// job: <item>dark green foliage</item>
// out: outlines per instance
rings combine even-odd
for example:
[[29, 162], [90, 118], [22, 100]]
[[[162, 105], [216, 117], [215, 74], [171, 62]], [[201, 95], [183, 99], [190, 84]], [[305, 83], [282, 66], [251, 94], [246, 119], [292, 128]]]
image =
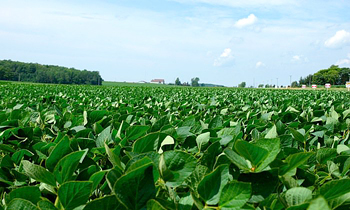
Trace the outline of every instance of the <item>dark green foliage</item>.
[[306, 85], [311, 85], [311, 83], [315, 84], [324, 85], [325, 83], [329, 83], [332, 85], [345, 85], [346, 81], [350, 81], [350, 68], [341, 68], [337, 65], [333, 65], [327, 69], [320, 70], [314, 74], [313, 75], [309, 75], [304, 78], [301, 77], [299, 81], [299, 85], [305, 84]]
[[178, 86], [182, 84], [179, 78], [178, 77], [175, 81], [175, 85], [179, 85]]
[[0, 83], [0, 195], [2, 199], [0, 209], [67, 210], [80, 209], [84, 210], [97, 209], [139, 210], [156, 209], [180, 210], [297, 209], [349, 209], [350, 197], [350, 149], [349, 145], [350, 129], [350, 93], [343, 91], [314, 91], [218, 88], [154, 87], [106, 87]]
[[191, 86], [196, 87], [200, 86], [199, 85], [199, 80], [201, 80], [197, 77], [193, 78], [191, 80]]
[[97, 85], [101, 85], [103, 80], [100, 75], [98, 71], [77, 70], [77, 69], [51, 65], [43, 65], [35, 63], [27, 63], [15, 61], [7, 60], [0, 60], [0, 80], [20, 81], [25, 82], [51, 83], [60, 84], [78, 84]]
[[245, 88], [246, 86], [246, 82], [241, 82], [243, 83], [238, 84], [238, 87]]

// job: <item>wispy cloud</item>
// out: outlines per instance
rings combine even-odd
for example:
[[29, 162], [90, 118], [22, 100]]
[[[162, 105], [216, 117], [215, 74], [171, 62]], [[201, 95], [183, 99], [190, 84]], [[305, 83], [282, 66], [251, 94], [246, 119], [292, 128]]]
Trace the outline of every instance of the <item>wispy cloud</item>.
[[232, 7], [243, 7], [250, 6], [254, 7], [267, 6], [271, 6], [290, 5], [296, 5], [298, 1], [294, 0], [172, 0], [174, 1], [182, 3], [204, 3], [214, 5], [218, 5]]
[[263, 62], [259, 61], [256, 63], [256, 68], [265, 67], [266, 66]]
[[336, 34], [327, 40], [325, 42], [325, 46], [331, 48], [339, 48], [345, 45], [346, 45], [350, 44], [350, 33], [344, 30], [339, 30], [341, 31], [337, 31]]
[[243, 18], [238, 20], [235, 24], [235, 27], [240, 28], [242, 28], [253, 24], [257, 22], [258, 18], [253, 14], [250, 14], [247, 18]]
[[232, 50], [229, 48], [225, 48], [227, 49], [224, 49], [223, 53], [216, 59], [215, 60], [213, 65], [216, 66], [222, 66], [224, 64], [228, 63], [228, 62], [233, 60], [234, 56], [232, 54]]
[[350, 66], [350, 52], [347, 56], [347, 58], [342, 59], [336, 62], [336, 65], [343, 66]]
[[292, 56], [292, 57], [291, 61], [295, 63], [300, 62], [308, 62], [309, 61], [308, 58], [302, 55], [296, 55]]

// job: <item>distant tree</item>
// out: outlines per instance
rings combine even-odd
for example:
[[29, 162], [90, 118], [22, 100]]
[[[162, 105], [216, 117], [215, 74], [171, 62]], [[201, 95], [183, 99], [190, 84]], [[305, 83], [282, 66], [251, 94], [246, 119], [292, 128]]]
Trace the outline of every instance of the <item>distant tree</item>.
[[246, 82], [243, 82], [239, 84], [238, 87], [245, 88], [246, 86]]
[[263, 84], [259, 84], [258, 86], [259, 88], [263, 88], [265, 86]]
[[183, 86], [189, 86], [191, 85], [187, 82], [183, 82], [182, 85]]
[[350, 68], [342, 68], [340, 71], [340, 76], [339, 80], [340, 78], [339, 84], [344, 84], [348, 81], [350, 81]]
[[193, 78], [191, 80], [191, 86], [196, 87], [200, 86], [199, 85], [199, 80], [201, 80], [197, 77]]
[[80, 84], [97, 85], [101, 85], [103, 80], [100, 75], [98, 71], [76, 70], [78, 69], [49, 65], [44, 65], [29, 63], [7, 60], [0, 60], [0, 80], [6, 80], [32, 82], [48, 83], [69, 84]]
[[311, 85], [312, 81], [312, 79], [313, 75], [311, 74], [310, 74], [304, 78], [302, 76], [299, 81], [299, 85], [304, 84], [306, 84]]
[[181, 82], [179, 78], [178, 77], [175, 81], [175, 85], [181, 85]]
[[[313, 83], [321, 85], [324, 85], [325, 83], [329, 83], [333, 85], [344, 85], [347, 80], [348, 82], [350, 75], [350, 68], [340, 68], [340, 67], [336, 65], [332, 65], [327, 69], [320, 70], [314, 74], [315, 75], [308, 75], [311, 77], [312, 76], [312, 84]], [[311, 80], [311, 79], [310, 77], [309, 81]]]
[[298, 87], [299, 85], [297, 81], [293, 81], [291, 85], [291, 87]]

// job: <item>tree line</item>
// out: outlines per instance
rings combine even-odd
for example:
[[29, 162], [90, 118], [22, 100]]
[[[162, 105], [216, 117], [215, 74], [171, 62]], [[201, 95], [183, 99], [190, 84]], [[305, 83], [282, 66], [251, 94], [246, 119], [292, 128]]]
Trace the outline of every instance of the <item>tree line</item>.
[[5, 60], [0, 60], [0, 80], [22, 81], [25, 82], [51, 83], [60, 84], [78, 84], [97, 85], [101, 85], [103, 80], [98, 71], [94, 71], [80, 70], [73, 68], [69, 68], [60, 66], [50, 65], [45, 65], [34, 63], [26, 63], [17, 61]]
[[185, 86], [189, 86], [198, 87], [200, 86], [199, 81], [200, 79], [197, 77], [191, 79], [191, 83], [185, 82], [181, 83], [180, 79], [178, 78], [177, 77], [174, 84], [170, 83], [169, 85]]
[[325, 85], [326, 83], [330, 83], [332, 85], [345, 85], [346, 81], [350, 81], [350, 68], [341, 68], [337, 65], [333, 65], [327, 69], [324, 69], [320, 70], [314, 74], [307, 75], [306, 77], [301, 77], [299, 81], [300, 82], [296, 81], [292, 82], [292, 87], [297, 87], [303, 85], [312, 85], [310, 84]]

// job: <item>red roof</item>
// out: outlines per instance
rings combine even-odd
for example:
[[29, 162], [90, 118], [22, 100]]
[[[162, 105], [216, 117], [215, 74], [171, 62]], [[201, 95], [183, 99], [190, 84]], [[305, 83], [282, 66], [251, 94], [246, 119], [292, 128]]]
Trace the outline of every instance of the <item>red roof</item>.
[[151, 80], [151, 82], [153, 82], [164, 83], [164, 79], [155, 79]]

